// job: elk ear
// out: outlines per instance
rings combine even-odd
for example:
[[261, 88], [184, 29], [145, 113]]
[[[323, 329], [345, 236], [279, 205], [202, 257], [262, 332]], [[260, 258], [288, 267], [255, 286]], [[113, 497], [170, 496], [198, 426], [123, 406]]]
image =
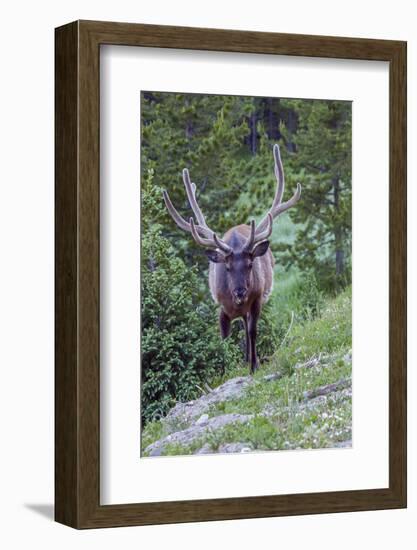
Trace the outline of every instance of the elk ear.
[[266, 253], [269, 247], [269, 241], [267, 240], [268, 241], [264, 241], [257, 245], [252, 252], [252, 256], [253, 258], [257, 257], [262, 256]]
[[211, 262], [216, 263], [224, 263], [225, 259], [224, 255], [215, 250], [205, 250], [206, 255]]

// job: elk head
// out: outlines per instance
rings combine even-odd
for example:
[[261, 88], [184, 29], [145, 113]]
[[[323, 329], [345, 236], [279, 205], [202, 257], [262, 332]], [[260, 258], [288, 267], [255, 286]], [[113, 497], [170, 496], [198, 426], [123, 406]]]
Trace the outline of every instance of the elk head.
[[[232, 234], [226, 249], [224, 243], [219, 243], [222, 248], [212, 249], [206, 250], [206, 254], [209, 260], [216, 264], [220, 264], [218, 268], [223, 278], [224, 284], [237, 306], [244, 304], [250, 296], [254, 283], [253, 263], [255, 259], [262, 256], [268, 251], [269, 245], [268, 238], [272, 231], [272, 216], [268, 213], [268, 227], [262, 232], [256, 232], [254, 220], [251, 222], [250, 233], [245, 241], [238, 235]], [[190, 218], [190, 223], [194, 238], [198, 243], [200, 238], [196, 232], [194, 221]]]

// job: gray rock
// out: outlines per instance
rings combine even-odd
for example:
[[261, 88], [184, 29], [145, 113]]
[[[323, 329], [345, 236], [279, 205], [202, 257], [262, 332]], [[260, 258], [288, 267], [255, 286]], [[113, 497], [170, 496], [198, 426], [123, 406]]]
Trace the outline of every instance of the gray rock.
[[319, 395], [313, 398], [307, 399], [303, 402], [299, 404], [298, 409], [301, 410], [313, 408], [318, 405], [323, 404], [327, 402], [341, 402], [352, 398], [352, 390], [351, 386], [350, 386], [343, 389], [334, 391], [324, 395]]
[[208, 423], [209, 418], [208, 414], [204, 414], [197, 420], [196, 420], [195, 424], [201, 426], [202, 426]]
[[326, 385], [316, 388], [312, 390], [303, 392], [304, 399], [311, 399], [319, 396], [323, 396], [336, 391], [341, 390], [348, 387], [351, 387], [351, 379], [342, 379], [335, 383]]
[[217, 403], [232, 400], [241, 397], [245, 391], [247, 387], [253, 383], [253, 378], [249, 376], [244, 377], [237, 377], [229, 380], [209, 393], [193, 401], [185, 403], [177, 403], [174, 407], [163, 420], [166, 430], [171, 433], [185, 428], [208, 411], [211, 406]]
[[210, 445], [211, 444], [205, 443], [202, 448], [198, 449], [194, 454], [196, 455], [211, 454], [213, 453], [213, 451]]
[[270, 374], [263, 376], [263, 380], [267, 382], [273, 381], [282, 378], [282, 374], [280, 373], [273, 373], [271, 374]]
[[302, 369], [309, 369], [320, 365], [320, 357], [314, 357], [308, 361], [304, 363], [297, 363], [294, 368], [297, 370]]
[[243, 415], [235, 413], [231, 413], [214, 417], [208, 420], [206, 424], [202, 425], [194, 425], [186, 429], [172, 433], [161, 439], [156, 441], [148, 446], [144, 452], [150, 456], [160, 456], [163, 452], [166, 446], [170, 444], [176, 444], [184, 446], [188, 446], [196, 440], [211, 431], [217, 430], [229, 424], [236, 423], [245, 423], [252, 419], [254, 415]]
[[299, 403], [294, 403], [290, 406], [283, 406], [279, 403], [271, 403], [266, 405], [261, 414], [263, 417], [270, 417], [279, 416], [281, 414], [290, 412], [295, 413], [313, 409], [320, 405], [327, 403], [325, 402], [340, 403], [352, 397], [352, 391], [351, 387], [347, 387], [347, 388], [324, 395], [319, 395], [314, 398], [306, 399]]
[[163, 451], [163, 447], [156, 447], [150, 450], [152, 451], [148, 452], [147, 452], [150, 446], [148, 446], [145, 450], [145, 456], [156, 457], [161, 456]]
[[234, 443], [229, 443], [221, 445], [218, 450], [218, 453], [240, 453], [251, 452], [253, 449], [252, 445], [245, 443], [236, 442]]
[[348, 440], [343, 441], [332, 444], [331, 447], [336, 448], [351, 448], [352, 446], [352, 439], [348, 439]]
[[346, 363], [351, 363], [352, 361], [352, 352], [350, 351], [349, 353], [345, 354], [343, 358]]
[[283, 410], [283, 407], [270, 403], [265, 406], [261, 414], [261, 416], [267, 417], [271, 417], [277, 415], [279, 411]]

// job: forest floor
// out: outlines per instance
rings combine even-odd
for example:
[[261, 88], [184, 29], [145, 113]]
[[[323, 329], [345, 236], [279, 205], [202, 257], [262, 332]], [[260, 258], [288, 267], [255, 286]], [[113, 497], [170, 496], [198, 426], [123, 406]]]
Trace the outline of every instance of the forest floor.
[[352, 364], [351, 341], [351, 290], [350, 287], [335, 298], [326, 300], [320, 315], [314, 319], [293, 324], [285, 340], [280, 344], [274, 355], [264, 362], [254, 376], [248, 376], [248, 366], [244, 365], [216, 380], [216, 387], [210, 388], [198, 399], [185, 403], [177, 403], [164, 418], [147, 424], [143, 430], [141, 444], [142, 456], [178, 455], [340, 447], [350, 447], [352, 438]]

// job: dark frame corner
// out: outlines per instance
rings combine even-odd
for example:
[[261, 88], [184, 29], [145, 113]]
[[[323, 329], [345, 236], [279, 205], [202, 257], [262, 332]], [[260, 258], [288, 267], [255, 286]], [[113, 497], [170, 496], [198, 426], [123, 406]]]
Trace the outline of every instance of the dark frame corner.
[[[55, 139], [56, 243], [55, 416], [55, 521], [77, 528], [90, 528], [338, 512], [406, 507], [406, 56], [406, 42], [394, 41], [191, 28], [89, 21], [78, 21], [55, 29], [55, 101], [56, 123]], [[389, 422], [389, 488], [381, 489], [304, 494], [102, 506], [99, 499], [99, 52], [101, 44], [108, 44], [317, 57], [388, 61], [390, 69], [390, 192], [389, 305], [390, 309]]]

